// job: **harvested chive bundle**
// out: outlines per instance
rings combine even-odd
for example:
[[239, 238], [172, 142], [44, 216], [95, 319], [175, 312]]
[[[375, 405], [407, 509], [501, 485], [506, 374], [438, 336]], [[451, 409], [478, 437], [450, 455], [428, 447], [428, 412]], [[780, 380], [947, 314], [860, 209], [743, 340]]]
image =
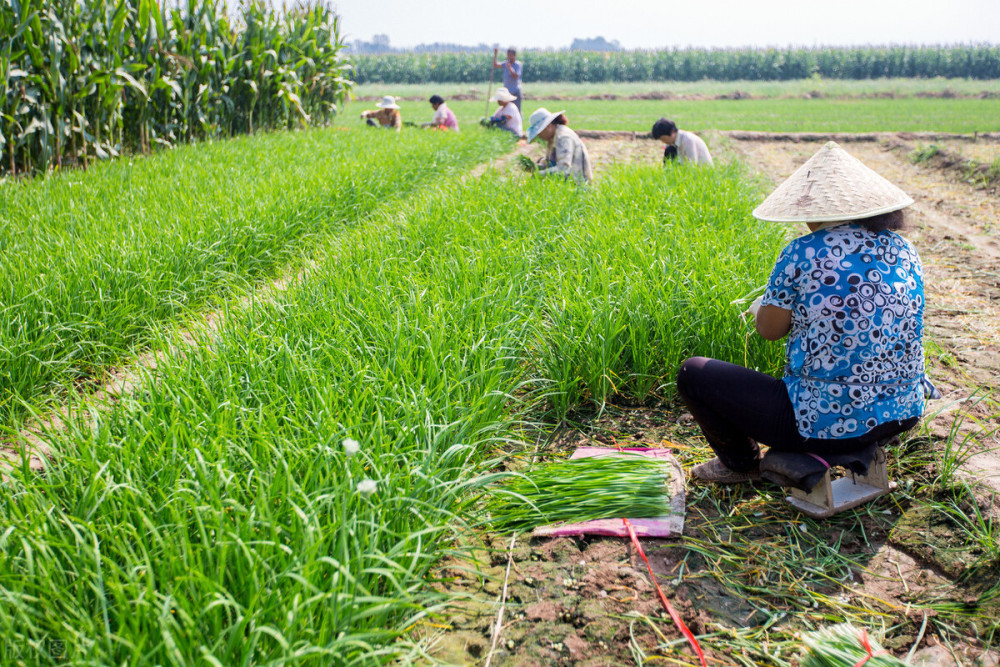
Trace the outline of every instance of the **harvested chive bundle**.
[[528, 156], [524, 155], [518, 155], [518, 161], [521, 167], [525, 171], [534, 171], [537, 166]]
[[[800, 663], [800, 667], [854, 667], [861, 660], [869, 655], [869, 650], [864, 647], [866, 636], [858, 629], [846, 623], [815, 631], [804, 635], [803, 640], [808, 648]], [[871, 656], [864, 664], [868, 667], [905, 667], [906, 663], [888, 653], [881, 653], [884, 649], [870, 637], [866, 637]]]
[[561, 522], [579, 522], [597, 519], [658, 517], [670, 514], [669, 495], [666, 484], [671, 473], [670, 465], [662, 460], [639, 456], [621, 457], [596, 457], [559, 461], [538, 466], [521, 476], [513, 477], [493, 490], [486, 508], [491, 515], [490, 526], [497, 531], [526, 531], [538, 526]]

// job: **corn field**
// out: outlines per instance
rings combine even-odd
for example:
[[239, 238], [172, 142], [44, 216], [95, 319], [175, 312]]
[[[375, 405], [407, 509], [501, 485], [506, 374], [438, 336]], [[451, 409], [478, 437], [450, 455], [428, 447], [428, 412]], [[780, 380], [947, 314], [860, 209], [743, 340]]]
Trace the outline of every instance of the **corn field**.
[[176, 4], [153, 0], [4, 0], [0, 10], [0, 175], [37, 171], [116, 156], [123, 151], [147, 152], [151, 147], [303, 124], [325, 123], [331, 119], [352, 84], [344, 75], [349, 67], [340, 53], [339, 18], [326, 5], [304, 6], [279, 13], [256, 1], [243, 4], [237, 18], [231, 18], [221, 0], [191, 0]]
[[[792, 80], [817, 76], [834, 79], [849, 79], [935, 77], [985, 79], [1000, 79], [1000, 46], [913, 47], [905, 46], [852, 48], [726, 49], [701, 49], [607, 52], [530, 52], [523, 54], [526, 80], [553, 82], [610, 82], [728, 80]], [[488, 78], [488, 63], [493, 54], [415, 54], [353, 57], [357, 83], [478, 83]]]

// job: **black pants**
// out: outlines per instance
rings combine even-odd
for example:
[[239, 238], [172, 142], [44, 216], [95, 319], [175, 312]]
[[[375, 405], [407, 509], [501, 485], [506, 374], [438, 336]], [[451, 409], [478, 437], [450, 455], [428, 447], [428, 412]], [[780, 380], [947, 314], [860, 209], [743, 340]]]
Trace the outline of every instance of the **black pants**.
[[777, 450], [813, 453], [819, 455], [851, 452], [908, 430], [917, 424], [918, 418], [883, 423], [861, 436], [842, 439], [826, 439], [804, 438], [798, 433], [793, 408], [783, 381], [744, 367], [704, 357], [694, 357], [685, 361], [678, 372], [677, 381], [678, 392], [721, 462], [731, 470], [745, 472], [757, 470], [760, 458], [759, 443]]

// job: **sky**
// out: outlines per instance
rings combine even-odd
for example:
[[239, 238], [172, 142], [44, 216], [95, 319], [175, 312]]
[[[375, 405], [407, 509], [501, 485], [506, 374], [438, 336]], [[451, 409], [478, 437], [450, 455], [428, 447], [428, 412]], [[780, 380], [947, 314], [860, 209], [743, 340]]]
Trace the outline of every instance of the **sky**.
[[342, 35], [351, 40], [370, 41], [375, 34], [387, 34], [393, 47], [407, 47], [421, 43], [446, 42], [473, 45], [481, 43], [522, 48], [567, 48], [574, 38], [599, 37], [619, 41], [624, 48], [781, 46], [835, 46], [881, 44], [939, 44], [1000, 43], [1000, 0], [796, 0], [693, 0], [685, 3], [668, 0], [480, 0], [436, 0], [427, 3], [410, 0], [331, 0], [342, 19]]

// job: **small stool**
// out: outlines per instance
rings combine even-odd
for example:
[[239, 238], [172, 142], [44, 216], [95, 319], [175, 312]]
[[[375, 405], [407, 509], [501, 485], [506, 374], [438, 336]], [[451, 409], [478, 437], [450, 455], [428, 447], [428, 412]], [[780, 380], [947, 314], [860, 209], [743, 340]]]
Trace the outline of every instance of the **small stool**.
[[[875, 443], [863, 449], [847, 453], [821, 457], [813, 454], [770, 450], [763, 457], [760, 467], [762, 479], [784, 486], [790, 495], [785, 498], [788, 503], [808, 516], [815, 518], [826, 518], [845, 510], [861, 505], [888, 493], [897, 486], [888, 480], [885, 447], [887, 440]], [[833, 467], [846, 468], [852, 474], [832, 481], [830, 472]]]

